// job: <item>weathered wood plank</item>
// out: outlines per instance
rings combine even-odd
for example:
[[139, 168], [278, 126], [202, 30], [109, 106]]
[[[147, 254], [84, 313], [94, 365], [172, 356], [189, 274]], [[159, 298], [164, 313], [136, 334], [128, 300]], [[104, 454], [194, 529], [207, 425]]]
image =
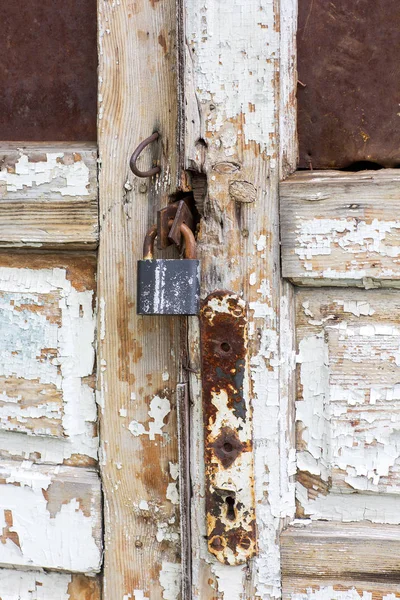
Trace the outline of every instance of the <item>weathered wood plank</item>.
[[98, 238], [97, 167], [97, 153], [96, 146], [92, 144], [31, 144], [3, 143], [0, 147], [0, 247], [41, 247], [93, 248], [97, 246]]
[[0, 461], [0, 565], [51, 569], [89, 573], [99, 572], [101, 564], [101, 498], [100, 481], [97, 472], [81, 468], [38, 466], [26, 461], [19, 463], [15, 461]]
[[55, 463], [70, 459], [74, 464], [93, 462], [97, 459], [97, 414], [94, 393], [94, 339], [95, 331], [94, 304], [96, 259], [94, 255], [47, 255], [19, 253], [7, 253], [3, 250], [0, 254], [0, 326], [2, 334], [0, 340], [0, 455], [17, 457]]
[[4, 569], [0, 569], [0, 600], [101, 600], [101, 591], [100, 582], [98, 578], [81, 575], [58, 573], [46, 573], [38, 571], [21, 571]]
[[400, 554], [400, 526], [375, 525], [368, 522], [347, 524], [328, 522], [316, 522], [311, 524], [292, 526], [281, 534], [282, 572], [284, 577], [293, 576], [308, 578], [318, 578], [368, 580], [380, 579], [385, 578], [389, 581], [398, 578], [400, 574], [399, 562], [398, 558]]
[[400, 523], [397, 492], [400, 481], [400, 447], [398, 436], [400, 421], [400, 363], [399, 344], [400, 300], [396, 290], [368, 290], [335, 288], [323, 289], [297, 289], [296, 297], [298, 365], [296, 418], [297, 422], [297, 499], [299, 516], [342, 521], [360, 521], [366, 519], [373, 522]]
[[344, 285], [347, 281], [356, 282], [359, 286], [371, 287], [371, 279], [383, 284], [400, 279], [400, 221], [397, 217], [400, 209], [400, 175], [397, 170], [384, 169], [379, 171], [348, 172], [330, 171], [298, 172], [280, 184], [280, 207], [283, 275], [298, 283], [325, 285]]
[[[295, 11], [293, 3], [222, 2], [184, 0], [186, 54], [185, 77], [185, 167], [206, 178], [208, 187], [205, 200], [199, 204], [201, 219], [198, 243], [203, 272], [202, 293], [204, 297], [218, 289], [225, 289], [241, 295], [248, 304], [249, 320], [249, 344], [247, 357], [251, 382], [247, 400], [252, 404], [253, 412], [256, 506], [259, 554], [246, 568], [222, 565], [207, 551], [204, 502], [204, 459], [200, 377], [197, 373], [190, 373], [193, 408], [192, 423], [192, 466], [193, 488], [192, 516], [193, 540], [193, 598], [212, 600], [216, 598], [278, 598], [280, 593], [279, 547], [277, 537], [282, 517], [293, 514], [293, 490], [282, 480], [282, 486], [289, 494], [281, 501], [280, 441], [284, 444], [281, 453], [286, 455], [290, 440], [280, 432], [279, 333], [280, 287], [278, 229], [278, 174], [294, 169], [295, 141], [284, 139], [293, 133], [293, 123], [282, 123], [282, 148], [278, 143], [280, 131], [279, 112], [281, 104], [288, 120], [294, 111], [293, 74], [294, 25], [292, 18]], [[190, 329], [191, 368], [197, 371], [200, 365], [196, 323], [191, 322]], [[288, 43], [288, 55], [280, 56], [281, 38]], [[243, 483], [253, 476], [251, 467], [243, 475]], [[283, 411], [287, 415], [288, 398], [286, 389]], [[280, 93], [286, 84], [286, 94]]]
[[[175, 1], [122, 0], [117, 3], [99, 0], [99, 93], [100, 209], [101, 229], [99, 259], [99, 347], [102, 448], [102, 468], [105, 504], [104, 600], [128, 598], [178, 598], [180, 591], [180, 556], [179, 497], [177, 491], [178, 460], [175, 397], [179, 350], [179, 319], [164, 317], [137, 317], [135, 313], [136, 289], [136, 261], [141, 255], [145, 232], [155, 222], [156, 211], [177, 188], [177, 159], [176, 10]], [[144, 153], [138, 162], [142, 168], [151, 162], [150, 156], [161, 164], [161, 175], [151, 180], [139, 180], [129, 173], [129, 157], [138, 144], [155, 130], [160, 131], [160, 140]]]
[[397, 600], [400, 598], [399, 587], [399, 583], [381, 582], [374, 582], [369, 579], [365, 580], [359, 580], [352, 578], [348, 580], [341, 579], [337, 580], [333, 579], [327, 579], [283, 577], [283, 593], [282, 600]]

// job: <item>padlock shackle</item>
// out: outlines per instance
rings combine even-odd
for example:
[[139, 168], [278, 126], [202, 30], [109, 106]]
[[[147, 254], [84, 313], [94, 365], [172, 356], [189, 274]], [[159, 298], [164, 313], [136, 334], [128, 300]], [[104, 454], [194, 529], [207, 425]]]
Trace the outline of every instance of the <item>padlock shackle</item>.
[[[196, 259], [197, 252], [196, 251], [196, 243], [194, 235], [191, 229], [186, 224], [182, 223], [180, 227], [181, 232], [185, 241], [185, 259]], [[143, 249], [143, 260], [152, 260], [154, 257], [154, 243], [157, 236], [157, 226], [153, 225], [147, 232], [144, 240]], [[173, 221], [171, 218], [168, 225], [172, 225]]]
[[157, 226], [153, 225], [147, 232], [144, 240], [143, 247], [143, 260], [152, 260], [154, 253], [154, 242], [157, 235]]
[[196, 259], [197, 255], [196, 241], [193, 232], [185, 223], [181, 223], [180, 230], [184, 238], [185, 242], [185, 259]]

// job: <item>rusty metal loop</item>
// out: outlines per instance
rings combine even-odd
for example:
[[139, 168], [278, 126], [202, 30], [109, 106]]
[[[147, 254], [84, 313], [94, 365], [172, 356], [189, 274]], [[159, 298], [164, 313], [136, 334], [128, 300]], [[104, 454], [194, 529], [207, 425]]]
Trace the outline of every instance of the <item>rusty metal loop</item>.
[[[196, 241], [193, 232], [186, 224], [182, 223], [180, 229], [185, 241], [185, 259], [196, 259]], [[154, 257], [154, 242], [157, 235], [157, 226], [153, 225], [147, 232], [144, 240], [143, 249], [143, 260], [152, 260]], [[173, 222], [173, 218], [167, 223], [171, 226]]]
[[143, 247], [143, 260], [149, 260], [153, 259], [154, 247], [154, 242], [157, 235], [157, 226], [153, 225], [147, 232], [144, 240]]
[[138, 177], [144, 178], [151, 177], [156, 174], [160, 173], [161, 169], [160, 166], [153, 167], [153, 168], [146, 171], [140, 171], [137, 166], [136, 162], [143, 149], [147, 147], [151, 143], [159, 138], [159, 134], [160, 133], [156, 132], [141, 142], [133, 153], [130, 160], [130, 168], [133, 173]]

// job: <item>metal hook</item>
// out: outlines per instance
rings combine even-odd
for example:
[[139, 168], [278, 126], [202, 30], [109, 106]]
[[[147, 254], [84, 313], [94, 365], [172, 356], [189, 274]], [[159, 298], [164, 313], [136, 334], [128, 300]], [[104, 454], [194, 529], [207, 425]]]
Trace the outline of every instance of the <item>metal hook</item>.
[[143, 149], [151, 143], [159, 138], [159, 133], [155, 132], [150, 136], [140, 143], [136, 149], [133, 153], [130, 160], [130, 168], [133, 173], [137, 176], [143, 178], [147, 177], [151, 177], [161, 171], [160, 165], [146, 171], [141, 171], [136, 167], [136, 162]]

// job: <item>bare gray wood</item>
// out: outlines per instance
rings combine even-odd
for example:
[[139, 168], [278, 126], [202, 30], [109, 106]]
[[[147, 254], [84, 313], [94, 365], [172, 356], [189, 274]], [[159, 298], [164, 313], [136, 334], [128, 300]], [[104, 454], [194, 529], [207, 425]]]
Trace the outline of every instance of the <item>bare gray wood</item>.
[[343, 285], [347, 282], [371, 288], [376, 280], [378, 285], [387, 285], [400, 279], [400, 173], [396, 170], [387, 169], [378, 171], [349, 172], [331, 171], [297, 172], [280, 184], [280, 215], [282, 254], [282, 274], [298, 284]]
[[0, 145], [0, 247], [32, 247], [44, 249], [56, 247], [78, 249], [85, 248], [89, 249], [97, 247], [98, 237], [97, 165], [97, 150], [95, 144], [59, 143], [47, 143], [23, 144], [12, 143]]
[[304, 525], [292, 526], [285, 530], [281, 535], [282, 569], [283, 577], [290, 577], [346, 579], [374, 580], [374, 576], [390, 578], [399, 577], [400, 533], [400, 526], [373, 524], [369, 522], [357, 523], [339, 523], [322, 521]]

